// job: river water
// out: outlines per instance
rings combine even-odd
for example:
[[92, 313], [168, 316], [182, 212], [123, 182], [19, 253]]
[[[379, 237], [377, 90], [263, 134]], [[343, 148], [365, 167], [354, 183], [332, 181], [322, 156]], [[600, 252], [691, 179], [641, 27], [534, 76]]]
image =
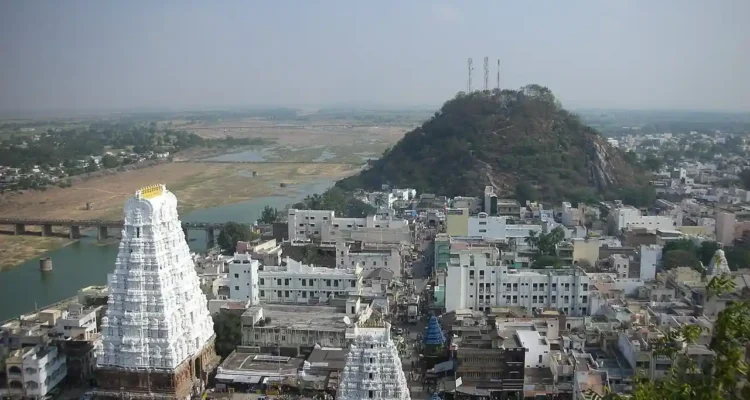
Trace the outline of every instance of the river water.
[[[40, 273], [38, 258], [30, 260], [14, 268], [0, 273], [0, 321], [19, 316], [20, 314], [32, 311], [36, 306], [41, 307], [75, 295], [80, 288], [92, 285], [101, 285], [106, 283], [107, 274], [113, 270], [119, 242], [114, 240], [105, 245], [99, 244], [95, 238], [87, 237], [68, 246], [48, 253], [53, 262], [53, 271]], [[258, 198], [244, 202], [194, 211], [180, 217], [185, 222], [208, 222], [221, 223], [229, 221], [252, 223], [259, 217], [263, 208], [267, 205], [279, 208], [297, 202], [309, 194], [320, 193], [331, 187], [334, 181], [330, 180], [322, 180], [305, 184], [293, 185], [285, 189], [282, 195]], [[205, 251], [205, 232], [191, 231], [189, 245], [192, 250], [198, 252]]]

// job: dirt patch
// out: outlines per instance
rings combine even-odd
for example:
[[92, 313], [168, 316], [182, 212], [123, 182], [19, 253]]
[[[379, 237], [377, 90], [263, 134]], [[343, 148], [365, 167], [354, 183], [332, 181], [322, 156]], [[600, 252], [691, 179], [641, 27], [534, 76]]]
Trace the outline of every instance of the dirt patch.
[[44, 237], [22, 236], [0, 235], [0, 271], [22, 263], [27, 260], [38, 257], [47, 252], [61, 247], [71, 243], [71, 240], [60, 237]]

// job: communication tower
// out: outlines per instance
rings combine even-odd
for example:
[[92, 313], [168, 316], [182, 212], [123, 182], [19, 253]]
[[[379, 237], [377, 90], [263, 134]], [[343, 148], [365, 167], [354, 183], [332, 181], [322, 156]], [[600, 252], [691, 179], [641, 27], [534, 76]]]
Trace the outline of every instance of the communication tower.
[[488, 57], [484, 57], [484, 90], [490, 90], [490, 58]]
[[468, 76], [467, 93], [471, 93], [472, 89], [472, 79], [473, 63], [472, 58], [468, 58]]

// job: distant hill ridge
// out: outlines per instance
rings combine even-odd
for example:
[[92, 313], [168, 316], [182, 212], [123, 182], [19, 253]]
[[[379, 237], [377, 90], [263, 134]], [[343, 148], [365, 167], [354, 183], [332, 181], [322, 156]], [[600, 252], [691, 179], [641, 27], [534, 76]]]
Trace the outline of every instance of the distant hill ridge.
[[559, 201], [565, 198], [572, 201], [645, 196], [647, 177], [634, 158], [611, 146], [596, 130], [583, 124], [579, 117], [563, 109], [549, 89], [538, 85], [529, 85], [517, 90], [510, 90], [461, 93], [447, 102], [433, 117], [411, 132], [359, 174], [340, 181], [337, 185], [345, 189], [378, 189], [383, 183], [398, 187], [413, 187], [421, 191], [451, 196], [462, 195], [479, 195], [485, 186], [494, 186], [501, 196]]

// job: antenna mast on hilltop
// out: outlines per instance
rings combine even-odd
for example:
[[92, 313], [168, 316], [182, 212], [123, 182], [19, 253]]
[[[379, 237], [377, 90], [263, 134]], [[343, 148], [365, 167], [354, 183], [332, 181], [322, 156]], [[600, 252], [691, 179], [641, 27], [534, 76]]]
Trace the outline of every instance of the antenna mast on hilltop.
[[472, 89], [472, 77], [473, 63], [472, 58], [468, 58], [468, 78], [467, 93], [471, 93]]
[[497, 89], [500, 90], [500, 59], [497, 59]]
[[484, 59], [484, 89], [485, 91], [489, 90], [489, 57], [485, 56]]

